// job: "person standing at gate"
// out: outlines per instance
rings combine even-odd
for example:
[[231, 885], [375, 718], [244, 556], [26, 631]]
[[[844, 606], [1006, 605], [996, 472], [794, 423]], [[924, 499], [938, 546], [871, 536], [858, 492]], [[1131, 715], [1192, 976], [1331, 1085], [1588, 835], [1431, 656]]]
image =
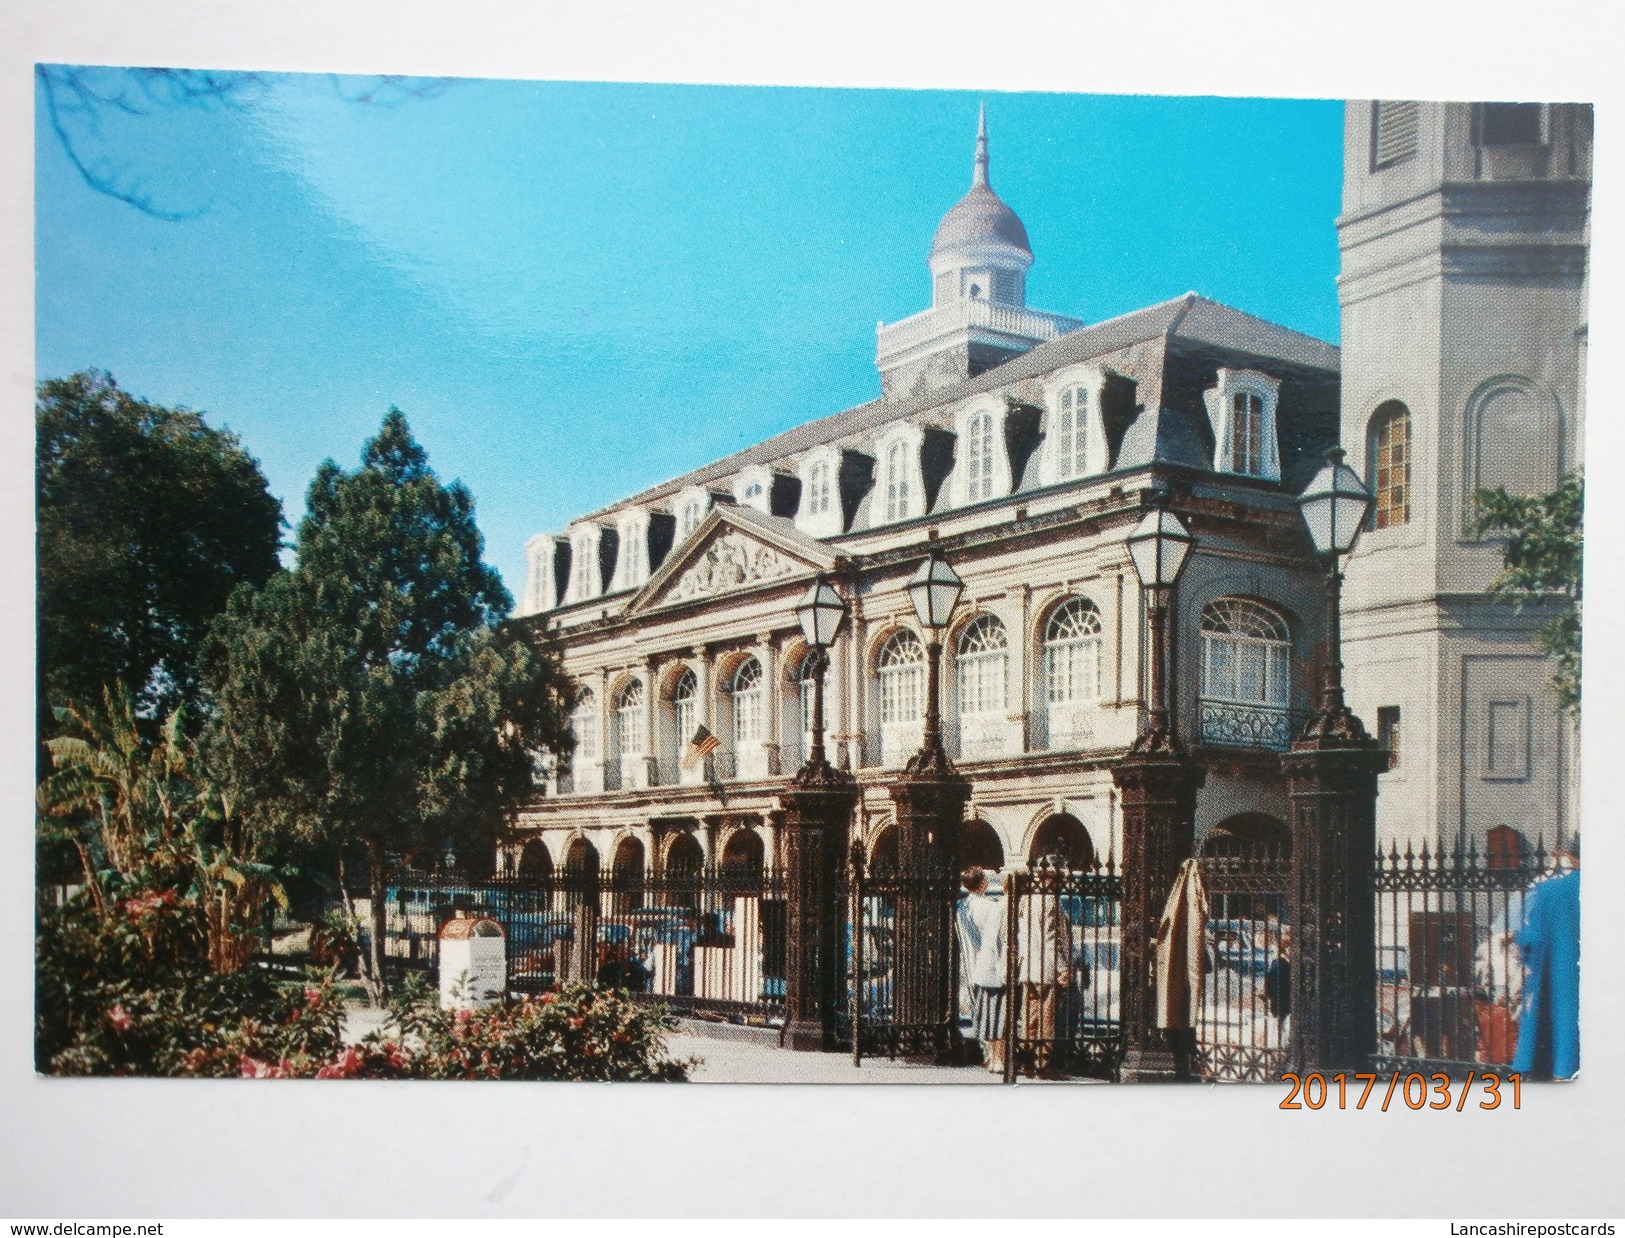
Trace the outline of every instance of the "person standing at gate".
[[973, 865], [962, 872], [962, 885], [966, 892], [958, 910], [962, 967], [969, 983], [972, 1001], [972, 1031], [981, 1046], [984, 1063], [990, 1072], [1003, 1074], [1006, 1035], [1005, 1028], [1006, 947], [1005, 912], [1002, 902], [989, 896], [987, 871]]
[[1277, 952], [1266, 968], [1264, 977], [1263, 996], [1268, 1012], [1275, 1019], [1279, 1047], [1288, 1044], [1291, 1012], [1292, 930], [1287, 927], [1282, 929]]
[[1033, 869], [1031, 884], [1021, 902], [1018, 924], [1018, 965], [1021, 987], [1021, 1040], [1032, 1047], [1033, 1071], [1047, 1073], [1053, 1060], [1059, 996], [1071, 983], [1071, 945], [1070, 922], [1060, 907], [1060, 869], [1046, 858]]
[[1578, 1072], [1579, 1044], [1579, 839], [1557, 849], [1554, 857], [1569, 870], [1537, 882], [1526, 896], [1524, 924], [1516, 938], [1527, 972], [1524, 987], [1524, 1002], [1512, 1071], [1538, 1078], [1570, 1079]]

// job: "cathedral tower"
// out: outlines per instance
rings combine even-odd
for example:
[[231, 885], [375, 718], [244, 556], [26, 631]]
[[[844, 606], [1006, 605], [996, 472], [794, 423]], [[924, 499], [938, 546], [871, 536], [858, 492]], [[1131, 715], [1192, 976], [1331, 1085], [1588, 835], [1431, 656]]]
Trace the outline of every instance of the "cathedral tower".
[[1352, 705], [1395, 747], [1395, 765], [1381, 780], [1379, 829], [1385, 837], [1483, 845], [1487, 830], [1506, 824], [1532, 840], [1573, 830], [1577, 765], [1573, 729], [1554, 704], [1550, 664], [1533, 646], [1530, 633], [1546, 616], [1495, 601], [1485, 592], [1502, 567], [1502, 543], [1476, 534], [1473, 499], [1477, 489], [1504, 486], [1512, 493], [1547, 493], [1581, 462], [1592, 114], [1586, 105], [1356, 101], [1346, 104], [1340, 291], [1342, 314], [1342, 442], [1377, 496], [1372, 522], [1349, 563], [1345, 605], [1345, 652]]

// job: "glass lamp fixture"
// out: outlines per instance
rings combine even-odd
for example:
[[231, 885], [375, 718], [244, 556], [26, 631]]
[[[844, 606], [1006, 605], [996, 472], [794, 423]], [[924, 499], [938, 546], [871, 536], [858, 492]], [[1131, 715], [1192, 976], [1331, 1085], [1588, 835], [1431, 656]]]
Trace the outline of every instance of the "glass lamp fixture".
[[1299, 498], [1299, 504], [1316, 551], [1321, 555], [1343, 555], [1349, 552], [1367, 519], [1373, 498], [1355, 471], [1344, 463], [1344, 453], [1340, 448], [1327, 452], [1327, 463], [1314, 477]]
[[1126, 540], [1130, 555], [1143, 587], [1172, 586], [1182, 571], [1194, 540], [1178, 516], [1162, 506], [1158, 506], [1147, 514]]
[[912, 577], [907, 586], [907, 591], [920, 623], [933, 631], [939, 631], [947, 625], [964, 589], [962, 580], [950, 565], [934, 550]]
[[847, 614], [845, 602], [821, 574], [795, 608], [807, 645], [816, 649], [825, 649], [832, 645], [842, 626]]

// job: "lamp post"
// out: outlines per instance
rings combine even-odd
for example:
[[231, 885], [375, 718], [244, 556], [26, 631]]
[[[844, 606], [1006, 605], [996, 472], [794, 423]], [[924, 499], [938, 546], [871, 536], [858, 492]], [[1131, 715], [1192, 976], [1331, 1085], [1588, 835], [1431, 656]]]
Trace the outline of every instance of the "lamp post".
[[816, 1050], [833, 1048], [841, 922], [836, 896], [836, 875], [844, 857], [849, 824], [858, 791], [853, 777], [828, 763], [825, 745], [824, 689], [830, 649], [847, 617], [846, 603], [823, 575], [818, 577], [795, 608], [809, 650], [803, 675], [813, 680], [812, 738], [808, 757], [781, 798], [785, 827], [788, 932], [786, 946], [786, 1020], [782, 1042], [794, 1050]]
[[1171, 1080], [1189, 1075], [1193, 1045], [1188, 1032], [1171, 1032], [1157, 1027], [1153, 983], [1153, 953], [1158, 921], [1181, 864], [1193, 853], [1196, 794], [1206, 777], [1182, 745], [1166, 699], [1170, 595], [1190, 556], [1195, 541], [1179, 517], [1167, 508], [1167, 495], [1154, 491], [1150, 508], [1126, 540], [1127, 550], [1146, 595], [1149, 635], [1146, 720], [1126, 755], [1111, 770], [1120, 795], [1123, 837], [1122, 978], [1121, 1015], [1125, 1044], [1122, 1078], [1131, 1081]]
[[1281, 761], [1291, 803], [1294, 953], [1291, 977], [1293, 1064], [1305, 1070], [1363, 1068], [1376, 1049], [1376, 955], [1374, 905], [1375, 808], [1379, 774], [1386, 766], [1386, 756], [1345, 701], [1342, 679], [1340, 600], [1342, 577], [1339, 560], [1351, 551], [1370, 510], [1371, 494], [1336, 449], [1298, 499], [1316, 555], [1323, 567], [1326, 603], [1326, 653], [1320, 703]]
[[963, 581], [934, 548], [906, 586], [916, 617], [929, 634], [925, 716], [921, 745], [890, 790], [896, 820], [901, 884], [895, 894], [896, 945], [893, 972], [893, 1021], [905, 1052], [915, 1056], [949, 1054], [957, 1049], [958, 1027], [952, 951], [952, 915], [958, 891], [957, 866], [961, 820], [971, 784], [955, 770], [942, 742], [941, 683], [942, 636], [963, 593]]

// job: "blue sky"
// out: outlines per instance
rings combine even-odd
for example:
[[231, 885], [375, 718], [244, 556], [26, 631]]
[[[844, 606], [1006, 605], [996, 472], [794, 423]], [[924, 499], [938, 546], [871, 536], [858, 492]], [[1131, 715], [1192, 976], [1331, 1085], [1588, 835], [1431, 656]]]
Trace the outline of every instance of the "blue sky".
[[969, 186], [978, 100], [987, 101], [994, 187], [1026, 222], [1037, 260], [1028, 280], [1028, 304], [1096, 321], [1192, 290], [1335, 342], [1341, 104], [1316, 101], [469, 81], [387, 103], [356, 103], [327, 76], [283, 75], [229, 107], [171, 107], [103, 121], [84, 149], [177, 220], [157, 219], [86, 187], [38, 110], [36, 365], [41, 379], [96, 366], [145, 399], [193, 407], [242, 436], [296, 523], [310, 476], [324, 457], [351, 468], [390, 404], [401, 407], [443, 478], [460, 478], [473, 492], [490, 559], [519, 592], [525, 537], [779, 431], [877, 396], [873, 327], [925, 308], [930, 293], [925, 258], [936, 222]]

